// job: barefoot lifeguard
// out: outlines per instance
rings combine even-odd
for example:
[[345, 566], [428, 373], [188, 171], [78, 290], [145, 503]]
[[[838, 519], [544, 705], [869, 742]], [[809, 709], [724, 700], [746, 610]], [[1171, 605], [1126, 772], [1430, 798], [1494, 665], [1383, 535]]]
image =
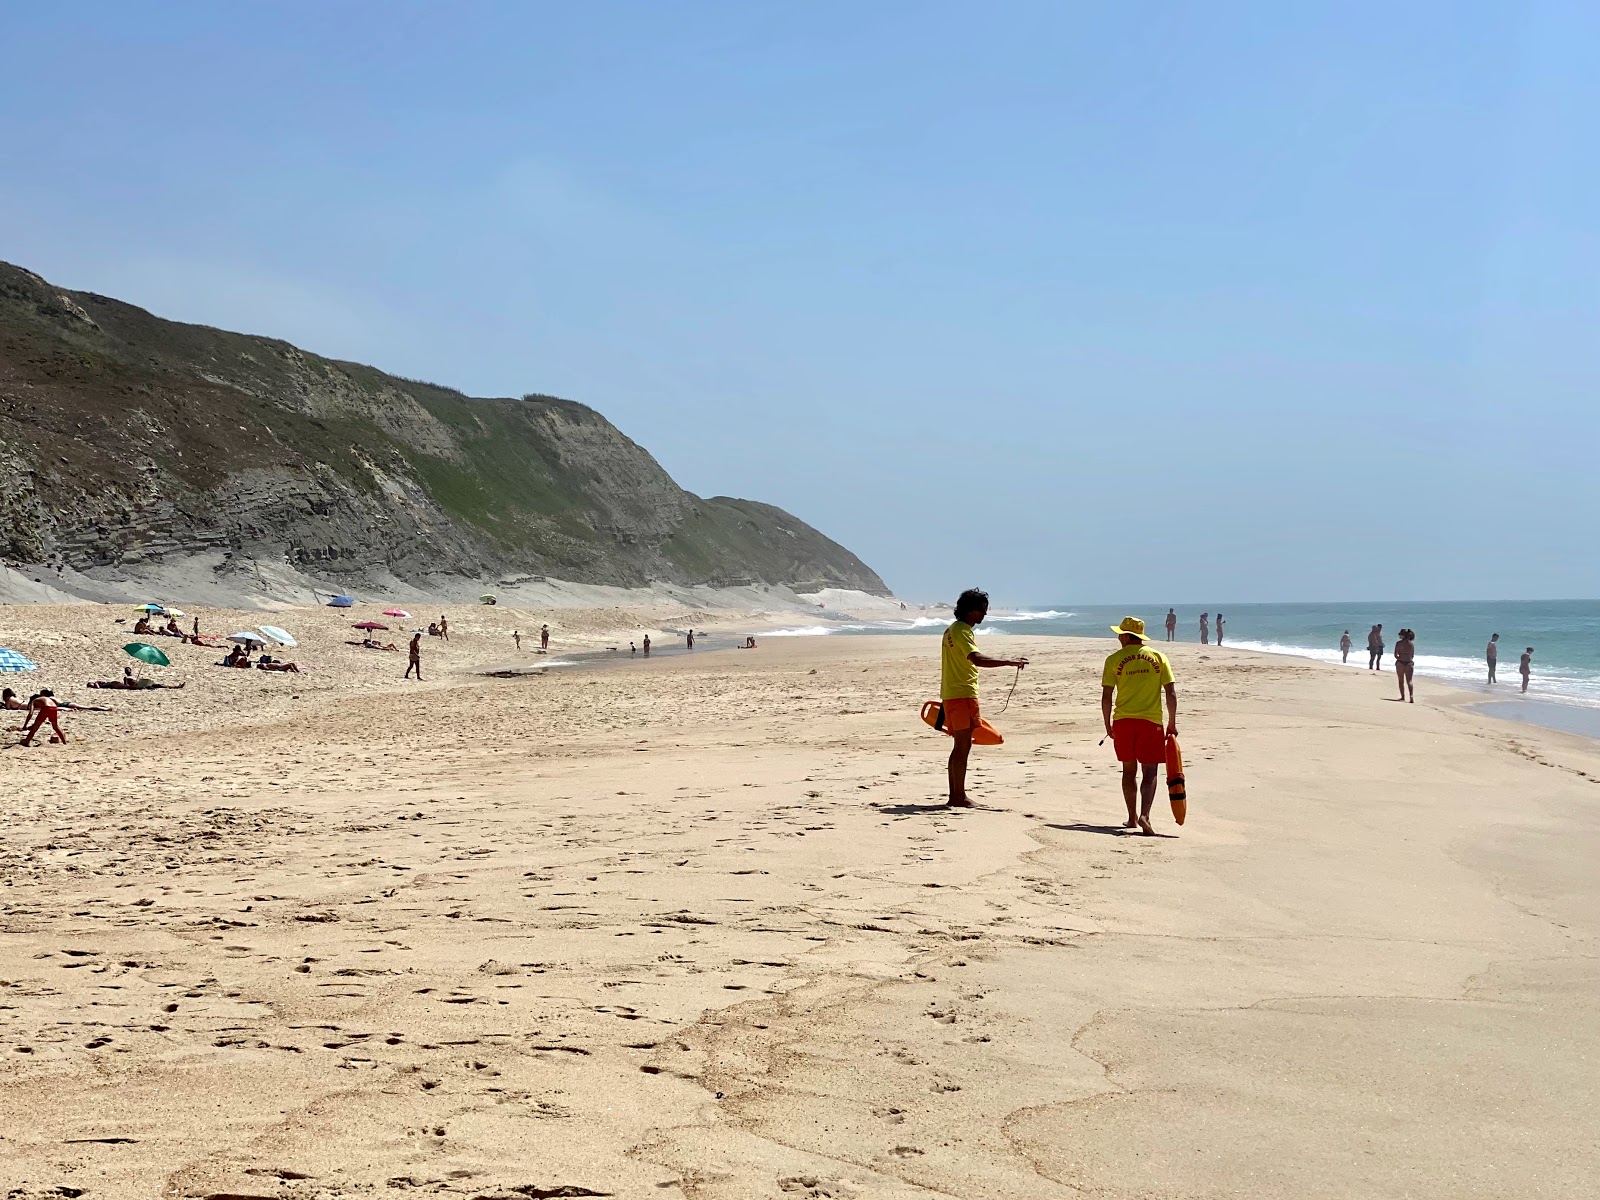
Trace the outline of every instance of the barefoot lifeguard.
[[989, 602], [988, 593], [970, 588], [959, 597], [954, 610], [955, 619], [943, 635], [941, 649], [941, 697], [942, 719], [937, 725], [954, 739], [948, 765], [949, 795], [947, 804], [952, 807], [971, 807], [965, 788], [968, 758], [972, 744], [997, 745], [1004, 741], [999, 732], [982, 717], [978, 702], [978, 668], [1026, 667], [1027, 659], [1003, 660], [981, 655], [976, 649], [975, 628], [986, 618]]

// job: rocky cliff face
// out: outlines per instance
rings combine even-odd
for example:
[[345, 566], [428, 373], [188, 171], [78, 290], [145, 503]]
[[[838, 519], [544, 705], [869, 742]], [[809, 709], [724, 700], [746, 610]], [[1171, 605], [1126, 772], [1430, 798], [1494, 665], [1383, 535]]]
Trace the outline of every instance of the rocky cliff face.
[[416, 582], [442, 573], [485, 579], [519, 572], [588, 583], [781, 584], [804, 590], [828, 586], [887, 594], [882, 580], [855, 555], [790, 515], [768, 505], [726, 498], [702, 499], [680, 489], [652, 457], [590, 408], [557, 398], [481, 399], [306, 353], [284, 342], [171, 322], [110, 298], [60, 289], [24, 269], [0, 263], [0, 557], [17, 563], [61, 563], [83, 572], [221, 550], [240, 560], [284, 562], [323, 577], [353, 582], [379, 571]]

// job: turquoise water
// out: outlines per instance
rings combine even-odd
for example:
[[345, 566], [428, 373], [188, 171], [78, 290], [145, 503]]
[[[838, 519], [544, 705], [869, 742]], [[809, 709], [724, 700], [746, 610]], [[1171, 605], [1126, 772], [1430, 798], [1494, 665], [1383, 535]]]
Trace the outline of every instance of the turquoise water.
[[[1289, 604], [1222, 604], [1209, 607], [1177, 606], [1179, 640], [1197, 643], [1200, 611], [1223, 612], [1226, 619], [1225, 644], [1245, 649], [1293, 655], [1339, 664], [1339, 636], [1347, 629], [1354, 644], [1347, 669], [1366, 669], [1366, 635], [1373, 624], [1382, 623], [1385, 644], [1390, 652], [1402, 626], [1416, 630], [1416, 673], [1484, 694], [1485, 698], [1521, 703], [1518, 659], [1526, 646], [1535, 647], [1529, 699], [1544, 703], [1527, 705], [1523, 720], [1600, 734], [1600, 600], [1560, 601], [1424, 602], [1414, 601]], [[1168, 605], [1082, 606], [1056, 602], [991, 617], [989, 627], [1033, 634], [1110, 637], [1109, 626], [1128, 614], [1143, 617], [1158, 640]], [[901, 621], [845, 623], [840, 626], [768, 631], [767, 636], [826, 633], [930, 632], [948, 623], [949, 615], [929, 609]], [[1499, 684], [1487, 686], [1484, 647], [1494, 632], [1500, 633]], [[1515, 706], [1496, 704], [1495, 715], [1518, 715]], [[1563, 706], [1556, 721], [1541, 714], [1551, 704]], [[1393, 669], [1387, 650], [1384, 669]]]

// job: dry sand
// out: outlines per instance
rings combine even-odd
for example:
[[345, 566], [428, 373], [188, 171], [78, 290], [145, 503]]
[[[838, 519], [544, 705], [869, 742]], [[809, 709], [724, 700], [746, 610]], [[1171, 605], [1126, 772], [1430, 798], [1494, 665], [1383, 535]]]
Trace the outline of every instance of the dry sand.
[[[210, 669], [191, 647], [173, 649], [183, 692], [108, 693], [114, 714], [69, 716], [69, 744], [0, 751], [5, 834], [0, 846], [0, 1195], [11, 1197], [683, 1196], [716, 1200], [821, 1197], [1579, 1197], [1600, 1177], [1595, 856], [1600, 849], [1600, 756], [1594, 743], [1476, 717], [1425, 680], [1417, 706], [1386, 703], [1393, 680], [1218, 648], [1176, 647], [1192, 816], [1180, 832], [1159, 807], [1158, 839], [1121, 835], [1117, 770], [1098, 738], [1098, 642], [991, 635], [984, 649], [1035, 657], [1000, 724], [1008, 744], [975, 754], [975, 812], [940, 808], [945, 742], [914, 719], [936, 682], [931, 638], [815, 638], [501, 681], [466, 673], [507, 655], [507, 610], [453, 612], [451, 645], [428, 644], [427, 684], [402, 686], [403, 657], [344, 648], [339, 619], [322, 612], [284, 614], [317, 669], [298, 679]], [[109, 609], [0, 608], [0, 643], [55, 662], [54, 685], [121, 669]], [[602, 645], [659, 615], [571, 615], [571, 637]], [[990, 713], [1010, 673], [987, 674]]]

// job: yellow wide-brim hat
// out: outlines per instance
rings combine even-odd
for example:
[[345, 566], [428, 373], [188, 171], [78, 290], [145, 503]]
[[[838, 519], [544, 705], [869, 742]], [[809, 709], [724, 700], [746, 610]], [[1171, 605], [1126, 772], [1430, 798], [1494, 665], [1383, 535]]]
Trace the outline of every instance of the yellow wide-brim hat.
[[1111, 631], [1119, 635], [1126, 634], [1143, 639], [1147, 637], [1145, 630], [1145, 622], [1140, 618], [1129, 616], [1124, 618], [1119, 625], [1110, 626]]

